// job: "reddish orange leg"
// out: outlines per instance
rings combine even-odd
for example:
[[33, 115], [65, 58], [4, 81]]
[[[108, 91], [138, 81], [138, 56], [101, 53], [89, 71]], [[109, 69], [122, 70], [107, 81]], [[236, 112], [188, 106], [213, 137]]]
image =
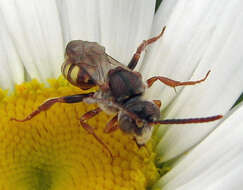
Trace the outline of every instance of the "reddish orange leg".
[[159, 100], [153, 100], [153, 101], [160, 109], [161, 105], [161, 101]]
[[113, 132], [119, 128], [118, 123], [117, 125], [118, 115], [117, 115], [113, 117], [107, 124], [105, 129], [104, 130], [105, 133], [109, 133]]
[[131, 60], [128, 65], [128, 69], [129, 67], [132, 71], [135, 68], [139, 60], [140, 56], [142, 52], [146, 47], [147, 46], [155, 42], [161, 37], [162, 37], [163, 34], [166, 28], [165, 26], [164, 26], [160, 34], [159, 35], [147, 40], [144, 40], [137, 49], [136, 53], [133, 56]]
[[30, 120], [41, 112], [50, 109], [54, 104], [58, 102], [59, 103], [75, 103], [83, 101], [83, 99], [90, 97], [92, 97], [94, 93], [89, 93], [85, 94], [79, 94], [68, 96], [61, 97], [49, 99], [47, 100], [42, 104], [34, 111], [31, 113], [25, 118], [21, 120], [22, 119], [11, 118], [11, 120], [14, 120], [18, 122], [24, 122], [28, 120]]
[[210, 72], [210, 70], [209, 70], [203, 79], [195, 81], [189, 81], [183, 82], [177, 81], [161, 76], [155, 76], [147, 80], [147, 84], [149, 88], [150, 87], [152, 86], [154, 82], [158, 80], [166, 85], [167, 85], [174, 88], [177, 86], [196, 85], [194, 84], [200, 83], [206, 80]]
[[106, 144], [98, 137], [94, 131], [94, 130], [90, 125], [85, 122], [101, 112], [102, 110], [101, 108], [97, 108], [95, 109], [90, 111], [84, 114], [80, 119], [80, 123], [83, 128], [89, 133], [94, 136], [94, 137], [108, 152], [111, 157], [111, 158], [113, 162], [113, 156], [110, 150]]

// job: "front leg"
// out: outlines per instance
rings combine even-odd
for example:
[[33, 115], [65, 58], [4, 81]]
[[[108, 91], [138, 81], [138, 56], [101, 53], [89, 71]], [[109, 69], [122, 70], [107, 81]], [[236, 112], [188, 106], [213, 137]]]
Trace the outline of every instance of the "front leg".
[[21, 120], [21, 119], [12, 118], [10, 119], [19, 122], [24, 122], [28, 120], [30, 120], [41, 112], [50, 109], [54, 104], [58, 102], [59, 103], [74, 103], [81, 102], [86, 98], [91, 97], [95, 94], [93, 92], [91, 93], [83, 94], [79, 94], [67, 96], [62, 97], [52, 98], [47, 100], [25, 118]]
[[113, 162], [113, 156], [110, 150], [106, 144], [98, 137], [94, 131], [94, 130], [88, 123], [87, 125], [87, 120], [91, 119], [92, 118], [98, 114], [102, 111], [100, 108], [96, 108], [96, 109], [90, 111], [86, 113], [80, 118], [80, 122], [81, 126], [97, 140], [108, 152], [111, 157], [111, 158]]
[[116, 114], [107, 124], [104, 130], [105, 133], [110, 133], [117, 130], [118, 128], [119, 130], [119, 127], [117, 123], [118, 118], [118, 114]]

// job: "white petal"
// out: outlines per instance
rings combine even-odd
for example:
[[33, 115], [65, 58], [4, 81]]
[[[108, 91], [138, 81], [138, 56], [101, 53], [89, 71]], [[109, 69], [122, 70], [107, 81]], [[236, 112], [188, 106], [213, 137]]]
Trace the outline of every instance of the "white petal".
[[18, 55], [16, 49], [10, 36], [9, 35], [8, 31], [6, 30], [6, 26], [1, 16], [0, 17], [0, 24], [2, 27], [0, 31], [0, 82], [0, 87], [5, 89], [9, 88], [13, 88], [15, 82], [16, 83], [20, 83], [24, 81], [24, 68]]
[[63, 21], [63, 25], [65, 40], [65, 42], [75, 39], [79, 39], [98, 42], [105, 46], [107, 53], [125, 64], [127, 64], [137, 47], [143, 40], [147, 38], [151, 30], [152, 21], [154, 14], [155, 4], [155, 0], [150, 1], [144, 0], [137, 0], [133, 1], [125, 0], [116, 0], [118, 1], [108, 0], [103, 1], [97, 0], [90, 0], [84, 1], [70, 0], [59, 3], [59, 8]]
[[150, 1], [144, 0], [136, 0], [132, 1], [128, 0], [121, 0], [117, 1], [109, 0], [108, 3], [100, 3], [101, 39], [101, 43], [105, 46], [108, 53], [118, 60], [125, 64], [129, 62], [133, 54], [138, 46], [143, 40], [148, 38], [151, 30], [153, 15], [154, 17], [155, 2], [154, 0]]
[[89, 41], [93, 41], [100, 42], [100, 29], [99, 6], [99, 1], [95, 0], [81, 0], [83, 1], [75, 0], [64, 0], [60, 1], [57, 1], [58, 10], [62, 21], [62, 28], [64, 37], [64, 41], [66, 45], [70, 40], [77, 40], [77, 39]]
[[154, 14], [155, 0], [151, 1], [141, 0], [133, 1], [99, 1], [95, 0], [83, 1], [72, 0], [64, 1], [45, 0], [41, 1], [33, 0], [23, 3], [20, 1], [9, 0], [0, 2], [0, 9], [3, 20], [6, 24], [6, 29], [11, 37], [12, 46], [16, 54], [22, 62], [28, 73], [32, 78], [44, 79], [60, 74], [60, 66], [63, 60], [63, 51], [67, 42], [72, 39], [80, 39], [100, 42], [107, 47], [108, 53], [120, 60], [126, 62], [130, 59], [132, 54], [140, 42], [147, 37], [151, 29], [153, 14]]
[[242, 179], [243, 171], [243, 164], [242, 166], [243, 154], [242, 150], [243, 148], [243, 123], [242, 119], [243, 111], [243, 103], [233, 110], [231, 114], [203, 141], [185, 156], [182, 160], [177, 163], [169, 173], [162, 177], [157, 186], [163, 187], [163, 189], [176, 189], [180, 190], [193, 189], [241, 189], [243, 183]]
[[45, 0], [41, 1], [35, 0], [29, 0], [24, 2], [20, 1], [8, 0], [10, 1], [0, 1], [0, 10], [5, 23], [6, 23], [6, 29], [9, 33], [17, 55], [24, 65], [28, 73], [32, 78], [36, 78], [44, 80], [47, 78], [55, 76], [60, 72], [60, 66], [63, 60], [63, 47], [64, 49], [63, 41], [57, 8], [54, 0]]
[[69, 40], [78, 39], [100, 42], [104, 47], [105, 45], [107, 53], [123, 63], [127, 64], [139, 44], [142, 40], [147, 38], [151, 30], [152, 21], [154, 13], [155, 4], [155, 0], [150, 1], [144, 0], [128, 1], [130, 0], [122, 0], [114, 1], [110, 0], [100, 1], [96, 0], [82, 1], [72, 0], [70, 1], [66, 1], [59, 3], [59, 7], [63, 21], [63, 25], [65, 40], [66, 44]]
[[[166, 110], [163, 117], [170, 118], [203, 117], [218, 114], [224, 114], [232, 106], [243, 90], [243, 66], [242, 62], [243, 58], [243, 40], [242, 36], [243, 28], [243, 14], [242, 10], [243, 2], [238, 0], [227, 1], [217, 0], [213, 1], [207, 0], [193, 0], [189, 2], [185, 0], [176, 1], [176, 4], [171, 3], [170, 7], [174, 11], [170, 14], [165, 14], [165, 20], [158, 17], [163, 14], [159, 12], [156, 18], [154, 27], [154, 31], [161, 30], [162, 26], [166, 23], [167, 29], [163, 38], [159, 42], [155, 44], [148, 56], [145, 58], [146, 64], [142, 69], [145, 73], [146, 78], [155, 75], [164, 75], [176, 80], [195, 80], [203, 78], [209, 69], [212, 71], [207, 81], [196, 86], [178, 87], [176, 94], [172, 88], [166, 87], [157, 82], [151, 90], [149, 95], [162, 100], [162, 104]], [[165, 161], [174, 157], [189, 149], [210, 133], [217, 122], [194, 126], [172, 126], [164, 135], [158, 147], [161, 157], [161, 161]], [[161, 4], [167, 7], [168, 0]], [[160, 135], [165, 131], [161, 128]], [[159, 26], [159, 18], [162, 22]]]

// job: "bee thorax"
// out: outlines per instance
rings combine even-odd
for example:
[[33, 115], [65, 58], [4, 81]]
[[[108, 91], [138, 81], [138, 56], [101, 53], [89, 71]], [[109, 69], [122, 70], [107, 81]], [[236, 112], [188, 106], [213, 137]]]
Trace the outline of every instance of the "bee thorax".
[[[101, 101], [96, 102], [103, 111], [110, 115], [118, 112], [118, 110], [115, 105], [113, 105], [112, 97], [110, 96], [109, 92], [107, 92], [97, 91], [94, 96], [96, 98], [100, 99]], [[102, 102], [102, 99], [104, 99], [104, 102]]]
[[116, 68], [109, 71], [108, 75], [109, 83], [109, 87], [112, 95], [118, 103], [123, 103], [127, 101], [131, 98], [135, 96], [140, 96], [144, 93], [145, 89], [145, 85], [142, 80], [142, 78], [140, 74], [136, 72], [127, 70], [121, 67], [116, 67]]

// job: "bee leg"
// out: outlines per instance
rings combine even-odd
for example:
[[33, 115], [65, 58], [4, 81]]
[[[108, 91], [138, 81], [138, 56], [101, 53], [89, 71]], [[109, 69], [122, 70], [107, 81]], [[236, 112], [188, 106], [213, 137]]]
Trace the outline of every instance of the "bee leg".
[[110, 133], [118, 129], [119, 127], [117, 123], [116, 123], [118, 119], [118, 115], [117, 115], [113, 117], [107, 124], [104, 130], [105, 133]]
[[161, 101], [159, 100], [153, 100], [154, 104], [156, 104], [160, 109], [161, 105]]
[[174, 88], [177, 86], [196, 85], [194, 84], [200, 83], [206, 80], [210, 72], [210, 70], [209, 70], [203, 79], [195, 81], [190, 81], [182, 82], [173, 80], [166, 77], [160, 76], [155, 76], [151, 78], [146, 81], [149, 88], [150, 87], [152, 86], [154, 82], [158, 80], [166, 85], [167, 85]]
[[94, 93], [89, 93], [85, 94], [79, 94], [68, 96], [54, 98], [46, 100], [44, 103], [39, 106], [36, 110], [31, 113], [25, 118], [21, 120], [20, 119], [12, 118], [10, 119], [13, 120], [14, 120], [18, 122], [24, 122], [28, 120], [30, 120], [41, 112], [50, 109], [54, 104], [58, 102], [61, 103], [75, 103], [83, 101], [84, 98], [92, 97]]
[[141, 43], [137, 49], [135, 54], [133, 56], [131, 60], [128, 65], [128, 69], [129, 67], [132, 71], [135, 68], [139, 60], [140, 56], [142, 52], [146, 47], [147, 46], [155, 42], [161, 37], [162, 37], [163, 34], [166, 28], [165, 26], [164, 26], [160, 34], [159, 35], [154, 37], [147, 40], [145, 40]]
[[110, 150], [106, 144], [98, 137], [94, 131], [94, 130], [90, 125], [85, 122], [90, 119], [102, 111], [102, 109], [101, 108], [97, 108], [95, 109], [90, 111], [86, 113], [80, 118], [80, 122], [81, 126], [97, 140], [108, 152], [111, 157], [111, 158], [113, 162], [113, 156]]

